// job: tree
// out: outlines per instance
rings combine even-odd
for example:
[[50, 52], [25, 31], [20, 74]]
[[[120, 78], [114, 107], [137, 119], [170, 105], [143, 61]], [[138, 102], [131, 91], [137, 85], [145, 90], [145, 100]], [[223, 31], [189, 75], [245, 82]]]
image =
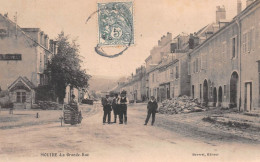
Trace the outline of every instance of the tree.
[[82, 63], [82, 60], [80, 59], [79, 50], [79, 46], [76, 41], [76, 40], [69, 41], [69, 35], [65, 35], [63, 31], [58, 35], [57, 41], [58, 47], [57, 54], [53, 57], [51, 62], [48, 66], [48, 67], [51, 72], [50, 76], [50, 80], [51, 86], [52, 86], [55, 93], [59, 99], [59, 102], [63, 102], [64, 96], [65, 98], [66, 88], [67, 86], [71, 86], [71, 88], [86, 89], [88, 86], [88, 81], [90, 77], [91, 76], [86, 73], [86, 71], [82, 69], [80, 63]]

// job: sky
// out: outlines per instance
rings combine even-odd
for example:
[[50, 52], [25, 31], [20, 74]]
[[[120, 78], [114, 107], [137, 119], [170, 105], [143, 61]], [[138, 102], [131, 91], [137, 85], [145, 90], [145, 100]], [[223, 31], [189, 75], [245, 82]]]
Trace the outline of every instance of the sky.
[[[103, 76], [112, 77], [127, 76], [135, 72], [136, 68], [145, 64], [145, 60], [149, 55], [152, 48], [157, 45], [158, 40], [169, 31], [175, 36], [182, 32], [189, 33], [193, 33], [197, 31], [201, 28], [210, 23], [215, 22], [216, 6], [220, 6], [225, 5], [227, 13], [227, 19], [232, 19], [236, 14], [236, 4], [237, 0], [133, 0], [134, 10], [134, 36], [135, 44], [133, 45], [119, 57], [113, 58], [108, 58], [98, 55], [94, 49], [98, 42], [98, 18], [95, 13], [86, 24], [86, 19], [97, 10], [97, 2], [108, 2], [112, 0], [22, 0], [0, 0], [0, 13], [3, 14], [8, 12], [8, 16], [12, 21], [16, 11], [18, 16], [17, 22], [20, 27], [39, 28], [47, 34], [48, 34], [50, 39], [55, 39], [62, 30], [73, 39], [77, 38], [80, 48], [80, 54], [84, 57], [82, 66], [89, 74]], [[246, 0], [242, 0], [243, 8], [245, 8]]]

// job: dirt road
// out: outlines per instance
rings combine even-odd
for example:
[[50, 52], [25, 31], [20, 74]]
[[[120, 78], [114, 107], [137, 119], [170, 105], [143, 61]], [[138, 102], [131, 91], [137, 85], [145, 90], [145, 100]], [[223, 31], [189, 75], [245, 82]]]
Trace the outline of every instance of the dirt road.
[[143, 126], [146, 115], [145, 104], [129, 106], [128, 111], [128, 125], [122, 125], [117, 124], [102, 125], [102, 109], [99, 105], [91, 106], [83, 105], [83, 120], [81, 124], [76, 126], [66, 125], [61, 128], [59, 120], [62, 111], [39, 111], [40, 115], [39, 119], [35, 119], [35, 111], [16, 111], [13, 116], [8, 115], [7, 110], [0, 113], [1, 120], [0, 127], [0, 161], [62, 161], [132, 161], [232, 161], [257, 161], [260, 159], [259, 150], [259, 136], [250, 137], [237, 135], [215, 128], [211, 125], [200, 120], [194, 120], [201, 117], [200, 112], [196, 115], [180, 115], [170, 116], [158, 114], [156, 120], [155, 126], [148, 125]]

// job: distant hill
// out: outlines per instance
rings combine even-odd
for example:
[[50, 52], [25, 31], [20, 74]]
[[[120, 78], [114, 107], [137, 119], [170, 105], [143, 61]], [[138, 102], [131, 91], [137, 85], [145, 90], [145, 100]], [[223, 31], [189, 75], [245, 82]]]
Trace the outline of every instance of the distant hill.
[[116, 86], [117, 86], [119, 79], [120, 81], [125, 77], [121, 78], [123, 77], [116, 77], [102, 76], [98, 76], [92, 75], [91, 79], [89, 81], [89, 90], [91, 91], [102, 92], [107, 91], [115, 87]]

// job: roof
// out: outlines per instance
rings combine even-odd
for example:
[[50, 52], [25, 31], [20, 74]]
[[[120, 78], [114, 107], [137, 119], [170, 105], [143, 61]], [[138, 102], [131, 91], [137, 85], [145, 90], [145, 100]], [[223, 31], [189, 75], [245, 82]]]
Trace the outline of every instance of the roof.
[[42, 48], [52, 54], [52, 52], [48, 49], [39, 43], [27, 34], [26, 34], [24, 30], [29, 30], [27, 31], [32, 30], [34, 30], [35, 31], [39, 29], [40, 30], [39, 28], [22, 28], [18, 25], [16, 24], [7, 17], [6, 17], [1, 14], [0, 13], [0, 17], [1, 15], [5, 20], [14, 25], [16, 25], [18, 30], [26, 37], [34, 43], [35, 43]]
[[256, 6], [256, 5], [260, 3], [260, 0], [256, 0], [248, 6], [245, 8], [247, 9], [245, 9], [232, 19], [232, 21], [231, 21], [226, 25], [213, 34], [202, 43], [196, 47], [190, 52], [189, 53], [190, 56], [191, 54], [199, 49], [201, 49], [199, 48], [203, 46], [210, 40], [214, 38], [212, 37], [214, 37], [218, 34], [223, 31], [227, 28], [231, 26], [232, 24], [246, 13], [251, 9]]
[[17, 89], [17, 87], [19, 88], [24, 87], [22, 88], [28, 91], [30, 91], [36, 87], [27, 77], [23, 77], [19, 76], [8, 88], [9, 91], [13, 91], [13, 90]]

